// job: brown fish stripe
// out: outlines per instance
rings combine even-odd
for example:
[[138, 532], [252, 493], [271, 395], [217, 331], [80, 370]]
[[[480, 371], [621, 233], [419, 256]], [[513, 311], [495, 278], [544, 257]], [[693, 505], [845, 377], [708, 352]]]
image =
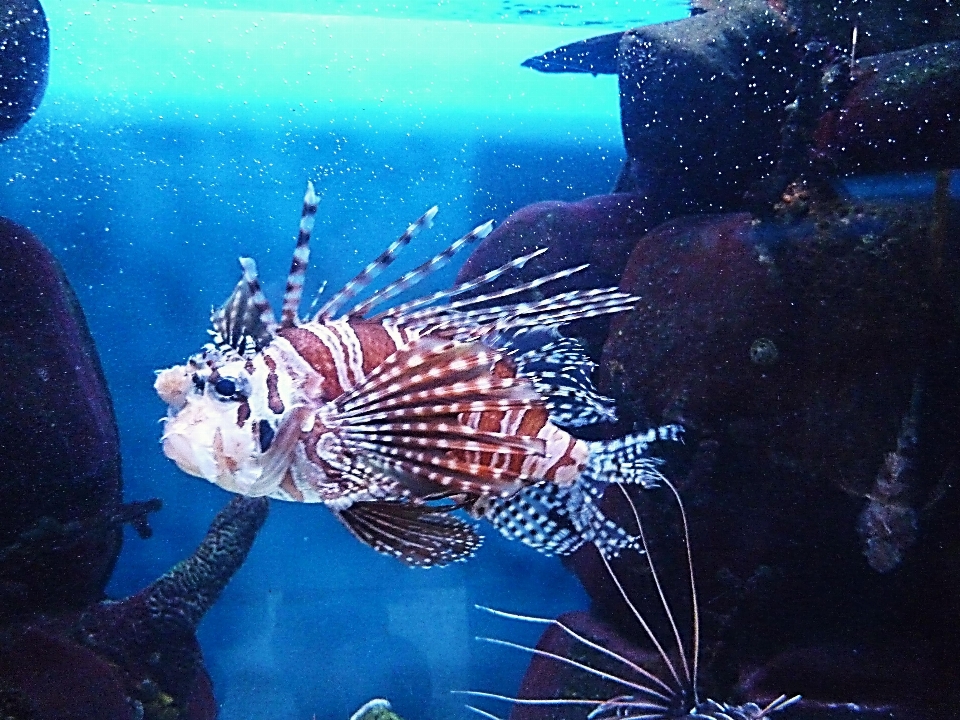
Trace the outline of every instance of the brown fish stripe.
[[387, 358], [398, 350], [397, 344], [390, 336], [381, 323], [361, 320], [351, 320], [349, 326], [355, 333], [362, 350], [362, 371], [365, 376], [382, 365]]
[[328, 347], [323, 343], [315, 333], [303, 326], [280, 329], [278, 335], [289, 341], [296, 351], [322, 378], [321, 393], [321, 398], [326, 401], [334, 400], [343, 393], [344, 389], [339, 382], [332, 353]]
[[240, 403], [237, 409], [237, 420], [236, 422], [237, 426], [242, 428], [251, 415], [251, 409], [248, 401], [245, 397]]
[[272, 357], [268, 355], [264, 355], [264, 359], [268, 369], [268, 374], [266, 382], [268, 393], [268, 407], [275, 415], [282, 415], [285, 410], [285, 406], [280, 396], [278, 386], [279, 381], [276, 363]]

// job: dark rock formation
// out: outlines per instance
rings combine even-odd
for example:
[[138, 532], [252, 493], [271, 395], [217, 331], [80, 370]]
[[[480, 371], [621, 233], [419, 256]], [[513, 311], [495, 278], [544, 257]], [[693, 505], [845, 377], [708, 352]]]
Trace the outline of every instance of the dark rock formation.
[[758, 0], [672, 22], [637, 28], [624, 34], [618, 49], [621, 122], [628, 160], [614, 191], [631, 192], [645, 197], [649, 207], [664, 207], [669, 215], [693, 212], [739, 209], [745, 192], [773, 168], [779, 152], [779, 133], [787, 104], [791, 102], [802, 51], [783, 16]]
[[838, 107], [830, 109], [820, 118], [815, 131], [814, 151], [824, 156], [837, 173], [862, 174], [960, 167], [960, 41], [923, 46], [861, 59], [851, 70], [843, 64], [829, 72], [852, 74], [849, 87]]
[[54, 257], [30, 232], [6, 219], [0, 219], [0, 301], [5, 309], [0, 318], [0, 361], [6, 380], [0, 387], [0, 461], [0, 479], [5, 497], [0, 513], [0, 619], [28, 612], [45, 612], [82, 607], [103, 598], [103, 591], [119, 553], [122, 535], [120, 524], [112, 520], [120, 514], [122, 489], [118, 433], [111, 403], [98, 358], [82, 312]]
[[[957, 216], [922, 205], [885, 207], [843, 205], [820, 208], [800, 220], [758, 221], [744, 214], [681, 219], [656, 228], [636, 245], [621, 286], [644, 298], [637, 312], [614, 320], [601, 365], [601, 389], [621, 399], [621, 412], [641, 422], [678, 421], [687, 426], [687, 456], [670, 467], [689, 511], [704, 617], [704, 652], [720, 697], [749, 675], [747, 697], [783, 692], [802, 692], [811, 703], [850, 702], [909, 711], [938, 707], [918, 717], [937, 717], [959, 701], [942, 670], [958, 671], [951, 648], [960, 640], [960, 594], [953, 585], [957, 564], [948, 548], [956, 546], [957, 499], [945, 489], [954, 481], [960, 437], [953, 419], [960, 397], [955, 369], [960, 351], [960, 316], [956, 313], [958, 271]], [[621, 601], [595, 560], [580, 555], [573, 563], [604, 617], [625, 620]], [[799, 647], [810, 650], [789, 657], [806, 663], [795, 672], [808, 686], [758, 681], [792, 677], [782, 654]], [[653, 512], [650, 535], [669, 537], [676, 533]], [[611, 513], [628, 523], [631, 515], [612, 498]], [[911, 667], [898, 675], [894, 657], [911, 657]], [[831, 656], [830, 647], [841, 647], [833, 663], [808, 661]], [[666, 577], [682, 577], [682, 568], [667, 566]]]
[[213, 720], [217, 709], [195, 634], [196, 626], [244, 560], [267, 514], [267, 500], [238, 498], [220, 512], [196, 553], [135, 596], [119, 601], [104, 600], [104, 589], [119, 552], [123, 523], [133, 523], [143, 537], [150, 533], [144, 515], [159, 508], [159, 500], [122, 504], [119, 448], [112, 405], [83, 315], [55, 258], [27, 229], [0, 218], [0, 294], [5, 310], [0, 319], [0, 360], [5, 372], [0, 398], [4, 411], [0, 416], [0, 482], [6, 496], [0, 514], [0, 715], [18, 720]]
[[[960, 642], [957, 543], [960, 503], [949, 488], [955, 481], [960, 440], [953, 418], [960, 401], [956, 367], [960, 361], [960, 257], [956, 232], [960, 213], [947, 202], [945, 177], [932, 204], [869, 205], [798, 192], [784, 197], [770, 218], [762, 220], [745, 213], [686, 217], [662, 224], [639, 238], [622, 274], [621, 287], [642, 297], [638, 310], [612, 321], [599, 373], [600, 389], [617, 398], [624, 431], [667, 421], [686, 425], [685, 443], [657, 448], [688, 509], [701, 609], [701, 696], [731, 702], [770, 701], [781, 693], [802, 693], [805, 700], [781, 714], [785, 718], [935, 718], [948, 716], [960, 699], [950, 678], [960, 670], [953, 649]], [[569, 561], [593, 600], [592, 615], [564, 616], [586, 634], [612, 650], [648, 664], [659, 662], [595, 552], [586, 548]], [[674, 500], [663, 488], [636, 497], [682, 634], [689, 638], [689, 597]], [[523, 226], [506, 222], [494, 245], [498, 256], [478, 254], [470, 273], [476, 274], [536, 246], [568, 247], [573, 240], [549, 236], [552, 216], [573, 206], [541, 204], [525, 210]], [[601, 696], [625, 691], [543, 656], [533, 658], [521, 697]], [[614, 564], [622, 584], [662, 636], [670, 636], [642, 560], [628, 553]], [[543, 637], [540, 648], [608, 669], [602, 660], [553, 627]], [[587, 234], [574, 263], [605, 237], [620, 237], [604, 258], [608, 268], [634, 233], [617, 234], [615, 225]], [[516, 706], [513, 717], [583, 718], [583, 708]], [[617, 492], [607, 493], [605, 511], [629, 529], [634, 518]]]
[[216, 704], [195, 635], [196, 626], [244, 560], [268, 512], [266, 499], [236, 498], [220, 512], [195, 554], [137, 594], [120, 601], [102, 601], [82, 611], [29, 619], [0, 629], [3, 652], [0, 656], [0, 705], [16, 702], [30, 711], [13, 717], [34, 720], [134, 720], [141, 717], [162, 720], [213, 720], [216, 716]]
[[49, 41], [47, 21], [39, 0], [3, 0], [0, 4], [0, 95], [0, 141], [16, 133], [33, 115], [40, 103], [47, 85], [49, 58]]
[[[840, 175], [953, 168], [960, 165], [960, 86], [956, 70], [960, 61], [960, 26], [960, 10], [947, 4], [919, 0], [908, 4], [840, 2], [825, 10], [817, 0], [784, 4], [759, 0], [701, 0], [693, 17], [602, 36], [565, 46], [526, 61], [523, 65], [547, 72], [615, 72], [619, 74], [621, 117], [627, 160], [614, 191], [642, 195], [647, 208], [664, 217], [691, 212], [749, 210], [763, 215], [792, 182], [802, 179], [822, 185]], [[859, 42], [854, 49], [851, 34], [857, 26]]]
[[939, 386], [956, 354], [957, 318], [951, 307], [959, 256], [951, 233], [943, 248], [929, 205], [885, 207], [846, 204], [796, 220], [759, 222], [744, 214], [687, 218], [659, 226], [638, 243], [624, 272], [622, 288], [643, 297], [637, 312], [615, 319], [602, 361], [601, 387], [634, 407], [635, 417], [678, 421], [705, 439], [752, 449], [758, 461], [799, 469], [861, 497], [872, 487], [884, 455], [896, 448], [900, 425], [911, 404], [912, 389], [919, 372], [923, 377], [925, 415], [944, 397]]

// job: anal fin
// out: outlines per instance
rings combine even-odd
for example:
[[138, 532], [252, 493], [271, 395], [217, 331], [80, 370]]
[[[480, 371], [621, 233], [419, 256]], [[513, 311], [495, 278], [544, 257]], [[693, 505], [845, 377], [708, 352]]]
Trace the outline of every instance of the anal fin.
[[438, 567], [470, 558], [483, 541], [471, 525], [435, 507], [393, 501], [368, 501], [356, 503], [336, 513], [338, 517], [356, 538], [379, 552], [393, 557], [412, 567]]

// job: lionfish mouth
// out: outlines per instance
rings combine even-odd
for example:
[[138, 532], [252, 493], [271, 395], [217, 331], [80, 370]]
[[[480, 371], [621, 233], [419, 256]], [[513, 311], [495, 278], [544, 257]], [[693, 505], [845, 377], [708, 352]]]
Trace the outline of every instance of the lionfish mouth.
[[[666, 641], [656, 633], [648, 617], [630, 596], [604, 553], [598, 553], [621, 598], [651, 644], [657, 658], [666, 671], [658, 673], [614, 649], [611, 642], [592, 638], [574, 628], [567, 621], [513, 613], [477, 605], [477, 608], [500, 618], [556, 628], [582, 648], [592, 651], [596, 658], [612, 661], [612, 665], [595, 661], [575, 659], [569, 651], [556, 652], [492, 637], [477, 637], [482, 641], [518, 650], [573, 668], [587, 676], [611, 683], [624, 692], [615, 696], [595, 699], [584, 697], [512, 697], [491, 692], [454, 691], [474, 698], [501, 701], [517, 706], [552, 708], [563, 706], [584, 707], [586, 720], [762, 720], [800, 701], [801, 696], [781, 695], [764, 706], [750, 701], [740, 706], [698, 697], [699, 615], [687, 517], [679, 493], [669, 480], [662, 478], [661, 482], [673, 492], [680, 512], [692, 611], [691, 643], [685, 644], [652, 557], [636, 505], [624, 485], [618, 485], [630, 507], [637, 527], [642, 549], [637, 555], [644, 558], [670, 632]], [[489, 720], [501, 720], [496, 714], [468, 704], [468, 709]]]
[[268, 495], [278, 489], [292, 464], [296, 446], [301, 436], [302, 427], [312, 411], [306, 406], [296, 406], [289, 411], [279, 424], [269, 447], [261, 457], [261, 476], [244, 494], [253, 497]]

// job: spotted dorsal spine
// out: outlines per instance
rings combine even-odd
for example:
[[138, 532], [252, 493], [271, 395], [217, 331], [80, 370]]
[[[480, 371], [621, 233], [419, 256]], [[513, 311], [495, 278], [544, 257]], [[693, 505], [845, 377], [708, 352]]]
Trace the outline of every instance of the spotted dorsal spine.
[[313, 183], [308, 181], [306, 190], [303, 200], [303, 207], [296, 246], [294, 251], [288, 276], [281, 314], [280, 328], [294, 327], [298, 322], [298, 316], [304, 281], [309, 260], [310, 252], [309, 243], [314, 227], [316, 214], [319, 200], [314, 190]]
[[521, 268], [532, 259], [546, 252], [545, 248], [517, 258], [477, 278], [459, 284], [450, 289], [438, 291], [430, 295], [415, 299], [388, 309], [380, 313], [372, 319], [381, 320], [391, 317], [404, 317], [417, 308], [428, 306], [441, 300], [447, 300], [491, 283], [510, 270]]
[[422, 229], [430, 227], [439, 207], [434, 206], [407, 228], [405, 232], [382, 253], [339, 291], [319, 310], [313, 320], [322, 322], [334, 318], [343, 306], [349, 302], [361, 292], [387, 267], [393, 262], [399, 253]]
[[243, 278], [248, 288], [251, 302], [257, 313], [260, 325], [266, 332], [272, 335], [276, 329], [277, 325], [271, 305], [265, 296], [259, 283], [257, 267], [255, 261], [251, 258], [239, 258], [243, 273]]
[[378, 291], [368, 299], [352, 308], [346, 315], [352, 317], [362, 317], [374, 307], [381, 304], [414, 286], [422, 280], [443, 267], [464, 247], [487, 236], [491, 232], [493, 225], [492, 220], [475, 228], [470, 232], [458, 239], [447, 248], [426, 262], [405, 274], [397, 280]]

